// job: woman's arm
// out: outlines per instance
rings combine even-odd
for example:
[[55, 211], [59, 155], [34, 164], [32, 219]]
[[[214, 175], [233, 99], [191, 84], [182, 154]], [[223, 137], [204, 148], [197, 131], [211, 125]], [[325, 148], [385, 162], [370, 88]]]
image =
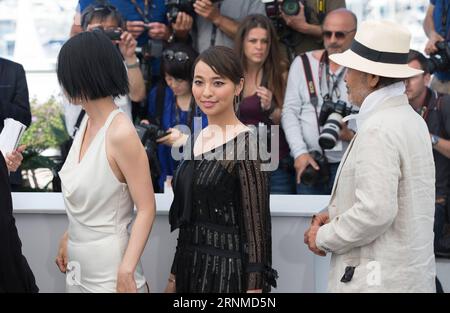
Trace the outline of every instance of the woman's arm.
[[117, 165], [128, 187], [137, 210], [135, 221], [131, 231], [130, 239], [119, 269], [117, 291], [131, 291], [136, 288], [134, 280], [134, 272], [142, 254], [152, 227], [155, 216], [155, 201], [153, 188], [150, 175], [149, 165], [146, 153], [130, 121], [129, 122], [124, 115], [118, 117], [114, 127], [110, 127], [111, 132], [110, 137], [111, 156]]
[[269, 203], [269, 185], [267, 173], [262, 172], [259, 161], [253, 161], [245, 160], [240, 162], [239, 169], [239, 175], [241, 194], [241, 201], [243, 212], [243, 223], [246, 236], [246, 243], [248, 246], [248, 259], [244, 260], [247, 279], [247, 292], [261, 292], [267, 284], [267, 272], [271, 267], [271, 227]]
[[66, 273], [66, 271], [68, 263], [67, 246], [68, 237], [68, 233], [66, 230], [65, 232], [61, 238], [60, 241], [57, 254], [55, 261], [59, 269], [62, 273]]

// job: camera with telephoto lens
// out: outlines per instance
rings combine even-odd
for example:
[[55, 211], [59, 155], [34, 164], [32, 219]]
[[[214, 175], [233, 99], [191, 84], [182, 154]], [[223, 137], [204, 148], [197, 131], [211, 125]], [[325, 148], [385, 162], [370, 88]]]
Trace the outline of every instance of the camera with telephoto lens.
[[285, 14], [289, 16], [294, 16], [298, 14], [300, 10], [300, 5], [298, 0], [284, 0], [280, 2], [277, 0], [262, 0], [262, 1], [265, 5], [266, 13], [267, 17], [271, 18], [276, 18], [280, 17], [281, 13], [281, 11]]
[[161, 174], [161, 169], [158, 157], [158, 144], [156, 140], [165, 136], [170, 133], [160, 129], [157, 125], [151, 124], [142, 124], [135, 125], [138, 136], [142, 143], [144, 147], [149, 161], [149, 165], [151, 170], [151, 176], [154, 189], [155, 192], [162, 192], [158, 188], [159, 184], [158, 181]]
[[[175, 22], [179, 12], [184, 12], [192, 16], [196, 15], [195, 14], [195, 11], [193, 5], [194, 4], [196, 0], [165, 0], [165, 5], [167, 9], [167, 16], [169, 23], [173, 23]], [[223, 0], [209, 0], [213, 3], [219, 2]]]
[[148, 63], [150, 59], [155, 58], [159, 58], [162, 56], [162, 52], [164, 48], [164, 43], [162, 40], [152, 39], [148, 39], [147, 43], [144, 44], [140, 47], [136, 47], [135, 53], [142, 61], [144, 63]]
[[326, 183], [329, 179], [330, 174], [329, 172], [328, 161], [324, 155], [317, 151], [311, 151], [310, 154], [315, 161], [319, 167], [319, 170], [315, 170], [311, 165], [308, 165], [302, 174], [301, 179], [302, 183], [308, 186], [313, 186], [313, 185]]
[[341, 124], [343, 118], [348, 115], [359, 112], [353, 109], [352, 106], [343, 101], [339, 100], [336, 103], [329, 99], [328, 100], [324, 99], [318, 121], [320, 126], [324, 126], [323, 127], [319, 137], [319, 145], [324, 149], [332, 149], [336, 144], [339, 139], [340, 132], [342, 127]]
[[299, 2], [303, 3], [305, 7], [305, 17], [307, 22], [309, 22], [310, 18], [311, 11], [309, 7], [305, 5], [304, 0], [284, 0], [279, 2], [278, 0], [261, 0], [265, 6], [265, 11], [268, 18], [270, 19], [276, 30], [280, 41], [284, 44], [289, 47], [294, 47], [301, 43], [302, 38], [299, 33], [287, 26], [285, 20], [282, 18], [281, 13], [282, 12], [286, 15], [290, 16], [294, 16], [298, 14], [300, 10], [300, 6]]
[[432, 54], [428, 60], [427, 59], [426, 69], [428, 73], [432, 74], [437, 71], [445, 72], [450, 70], [450, 41], [442, 41], [435, 44], [438, 50], [436, 53]]

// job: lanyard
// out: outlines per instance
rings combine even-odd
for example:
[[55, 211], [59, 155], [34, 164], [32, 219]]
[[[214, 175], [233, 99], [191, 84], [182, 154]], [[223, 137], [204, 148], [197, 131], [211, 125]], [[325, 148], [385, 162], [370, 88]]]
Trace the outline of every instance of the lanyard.
[[[417, 111], [425, 121], [426, 122], [428, 123], [428, 115], [430, 111], [431, 110], [429, 109], [434, 110], [440, 106], [441, 97], [439, 97], [438, 93], [435, 91], [431, 91], [431, 93], [426, 96], [425, 101], [421, 108]], [[436, 99], [432, 108], [429, 107], [432, 98]]]
[[[339, 75], [330, 75], [330, 70], [328, 57], [328, 53], [325, 51], [320, 60], [319, 69], [319, 88], [320, 86], [322, 96], [324, 100], [332, 99], [334, 93], [339, 101], [341, 95], [340, 91], [338, 85], [345, 73], [345, 69], [342, 69]], [[324, 65], [325, 67], [326, 85], [327, 89], [326, 93], [322, 92], [323, 85], [322, 78], [323, 80]], [[330, 86], [332, 84], [331, 91], [330, 91]], [[330, 84], [330, 80], [333, 82]]]
[[[213, 27], [212, 30], [210, 44], [210, 46], [215, 46], [216, 39], [217, 33], [217, 27], [214, 23], [212, 26]], [[218, 5], [218, 9], [220, 12], [220, 8], [221, 4], [219, 1]]]
[[[149, 10], [149, 0], [144, 0], [144, 11], [142, 11], [142, 8], [137, 4], [136, 0], [130, 0], [131, 2], [134, 6], [136, 10], [142, 18], [143, 18], [144, 22], [148, 24], [150, 22], [148, 18]], [[153, 9], [153, 4], [152, 7]]]

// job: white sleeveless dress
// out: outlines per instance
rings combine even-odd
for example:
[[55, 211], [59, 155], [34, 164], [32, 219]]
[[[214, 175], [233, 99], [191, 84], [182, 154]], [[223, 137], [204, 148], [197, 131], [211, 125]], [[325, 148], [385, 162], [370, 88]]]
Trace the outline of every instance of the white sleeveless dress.
[[[62, 191], [69, 221], [68, 234], [68, 270], [66, 276], [66, 292], [116, 292], [117, 273], [127, 246], [129, 238], [128, 227], [132, 220], [134, 205], [127, 184], [119, 182], [109, 165], [106, 153], [105, 139], [107, 130], [115, 116], [122, 111], [117, 109], [111, 112], [106, 122], [93, 139], [80, 162], [79, 158], [82, 140], [87, 126], [88, 116], [86, 115], [75, 138], [65, 163], [60, 172]], [[136, 283], [139, 292], [147, 292], [146, 281], [139, 261], [135, 274]]]

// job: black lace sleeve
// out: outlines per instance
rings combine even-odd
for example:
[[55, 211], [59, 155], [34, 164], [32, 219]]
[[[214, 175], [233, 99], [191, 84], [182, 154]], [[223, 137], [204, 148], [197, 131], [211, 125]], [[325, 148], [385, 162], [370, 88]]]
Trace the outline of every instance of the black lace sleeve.
[[239, 176], [241, 195], [241, 202], [243, 211], [244, 239], [244, 249], [248, 260], [244, 260], [247, 279], [247, 290], [258, 289], [265, 291], [270, 291], [270, 285], [276, 287], [276, 273], [271, 267], [271, 223], [269, 197], [269, 188], [268, 173], [261, 170], [261, 165], [259, 160], [244, 160], [239, 162]]

